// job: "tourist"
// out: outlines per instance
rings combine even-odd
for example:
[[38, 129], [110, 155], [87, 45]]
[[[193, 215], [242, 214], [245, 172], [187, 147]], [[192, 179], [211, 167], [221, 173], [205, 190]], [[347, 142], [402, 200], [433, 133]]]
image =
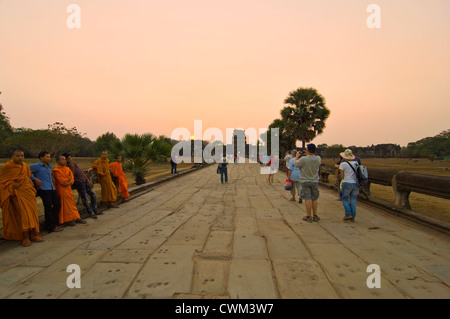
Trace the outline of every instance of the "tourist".
[[221, 179], [221, 183], [223, 183], [224, 181], [224, 175], [225, 177], [225, 181], [227, 184], [228, 182], [228, 175], [227, 168], [228, 162], [226, 157], [224, 157], [222, 163], [219, 164]]
[[345, 211], [345, 215], [343, 219], [346, 221], [354, 221], [356, 216], [356, 204], [359, 191], [359, 187], [357, 178], [356, 174], [356, 170], [358, 165], [358, 161], [355, 156], [349, 148], [340, 154], [343, 160], [339, 167], [341, 175], [342, 181], [342, 201]]
[[268, 163], [269, 169], [268, 181], [271, 186], [275, 185], [274, 180], [274, 175], [278, 170], [279, 164], [279, 160], [278, 156], [274, 155], [270, 157], [270, 159]]
[[75, 201], [73, 192], [71, 187], [74, 182], [74, 174], [67, 165], [67, 161], [65, 156], [60, 155], [56, 158], [58, 166], [53, 170], [52, 175], [54, 179], [57, 192], [60, 198], [61, 204], [59, 215], [59, 220], [60, 224], [66, 223], [70, 226], [74, 226], [76, 222], [79, 223], [86, 224], [86, 221], [80, 217]]
[[28, 165], [23, 162], [24, 158], [24, 153], [20, 150], [15, 150], [11, 155], [11, 160], [6, 163], [0, 170], [0, 204], [2, 211], [3, 222], [2, 237], [6, 240], [12, 240], [21, 241], [23, 247], [31, 246], [31, 241], [40, 242], [45, 240], [38, 236], [39, 232], [39, 224], [37, 206], [35, 197], [36, 191], [31, 181], [31, 171]]
[[341, 201], [342, 199], [342, 195], [341, 184], [342, 180], [339, 167], [343, 160], [341, 155], [340, 157], [338, 162], [334, 165], [336, 169], [335, 172], [335, 178], [336, 182], [335, 185], [336, 187], [339, 191], [339, 197], [337, 200]]
[[111, 168], [113, 176], [115, 180], [115, 184], [117, 184], [121, 199], [121, 202], [124, 203], [129, 201], [130, 193], [129, 195], [128, 188], [127, 179], [122, 166], [122, 156], [116, 154], [115, 158], [115, 162], [109, 164], [110, 169]]
[[171, 167], [171, 176], [172, 174], [176, 175], [177, 173], [177, 157], [176, 155], [173, 159], [172, 156], [170, 161]]
[[291, 159], [288, 164], [287, 167], [288, 179], [291, 180], [292, 184], [291, 192], [292, 198], [289, 200], [294, 201], [295, 201], [296, 189], [299, 196], [299, 203], [302, 203], [301, 193], [300, 174], [300, 170], [299, 168], [294, 166], [294, 163], [297, 152], [298, 151], [294, 150], [291, 153]]
[[[311, 144], [307, 144], [306, 150], [304, 152], [306, 156], [300, 157], [301, 153], [299, 151], [297, 154], [294, 162], [294, 166], [300, 168], [301, 197], [305, 202], [305, 206], [307, 214], [302, 220], [309, 222], [318, 221], [321, 219], [317, 215], [319, 192], [318, 186], [319, 182], [319, 170], [321, 162], [321, 158], [315, 154], [316, 148], [315, 144]], [[313, 215], [310, 215], [312, 211]]]
[[48, 232], [58, 232], [64, 229], [58, 226], [58, 217], [61, 205], [60, 200], [53, 182], [52, 173], [51, 157], [48, 151], [41, 151], [38, 156], [40, 161], [30, 166], [30, 170], [32, 174], [31, 178], [34, 182], [37, 190], [37, 194], [41, 199], [44, 207], [45, 227]]
[[108, 155], [109, 155], [108, 151], [104, 151], [101, 153], [101, 157], [94, 162], [89, 170], [93, 170], [96, 171], [100, 185], [101, 185], [102, 202], [107, 204], [107, 208], [118, 208], [120, 207], [114, 203], [117, 199], [117, 189], [112, 180], [111, 175], [111, 171], [110, 171]]
[[285, 162], [286, 169], [287, 167], [286, 173], [287, 171], [287, 175], [289, 178], [288, 174], [289, 174], [288, 168], [290, 161], [293, 157], [291, 154], [293, 153], [288, 151], [287, 150], [286, 155], [284, 158]]
[[[89, 216], [94, 219], [98, 219], [97, 215], [101, 215], [102, 213], [97, 211], [97, 200], [95, 192], [93, 190], [93, 186], [91, 181], [86, 175], [82, 169], [72, 160], [70, 153], [61, 154], [66, 157], [67, 166], [70, 168], [74, 176], [74, 183], [71, 187], [77, 189], [78, 194]], [[88, 195], [90, 199], [90, 205], [88, 199]]]

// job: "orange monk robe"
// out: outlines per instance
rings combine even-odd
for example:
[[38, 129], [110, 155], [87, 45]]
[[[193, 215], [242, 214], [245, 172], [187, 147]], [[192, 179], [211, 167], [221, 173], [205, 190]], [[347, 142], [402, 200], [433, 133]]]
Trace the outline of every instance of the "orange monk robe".
[[[0, 171], [0, 203], [2, 211], [3, 221], [2, 238], [9, 240], [24, 240], [23, 232], [33, 230], [33, 233], [36, 237], [39, 233], [39, 224], [37, 206], [35, 195], [36, 191], [31, 183], [31, 171], [27, 164], [24, 163], [18, 164], [11, 160], [4, 165]], [[14, 190], [14, 183], [18, 183], [22, 186]]]
[[92, 169], [96, 170], [99, 182], [101, 186], [102, 202], [115, 202], [117, 199], [117, 189], [112, 180], [110, 172], [109, 164], [109, 160], [100, 158], [95, 161], [92, 165]]
[[119, 190], [122, 199], [125, 199], [130, 197], [130, 195], [128, 191], [128, 186], [126, 177], [122, 167], [122, 164], [119, 162], [114, 162], [110, 164], [109, 165], [112, 171], [114, 177], [116, 177], [118, 181]]
[[[78, 210], [76, 206], [73, 192], [71, 186], [74, 182], [74, 176], [72, 171], [68, 167], [59, 165], [53, 169], [52, 174], [55, 181], [55, 187], [58, 194], [60, 196], [61, 206], [59, 214], [59, 223], [61, 224], [75, 220], [79, 219], [80, 217]], [[69, 181], [70, 176], [70, 185], [65, 187], [61, 186]]]

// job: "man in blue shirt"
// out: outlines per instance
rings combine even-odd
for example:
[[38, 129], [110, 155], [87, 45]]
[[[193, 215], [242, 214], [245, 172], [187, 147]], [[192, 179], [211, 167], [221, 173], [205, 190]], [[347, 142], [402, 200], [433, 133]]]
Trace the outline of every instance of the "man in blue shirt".
[[39, 153], [40, 161], [30, 166], [30, 169], [32, 174], [31, 178], [35, 183], [37, 190], [37, 194], [42, 200], [44, 206], [45, 216], [45, 228], [50, 232], [57, 232], [63, 230], [61, 227], [58, 227], [58, 220], [59, 211], [61, 206], [59, 197], [54, 186], [52, 175], [52, 171], [51, 158], [49, 152], [43, 151]]

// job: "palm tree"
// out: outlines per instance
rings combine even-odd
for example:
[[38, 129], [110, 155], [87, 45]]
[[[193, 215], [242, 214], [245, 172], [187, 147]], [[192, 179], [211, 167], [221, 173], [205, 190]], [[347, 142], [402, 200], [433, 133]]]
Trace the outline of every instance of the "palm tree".
[[[268, 126], [268, 131], [260, 135], [261, 139], [266, 140], [267, 142], [267, 155], [275, 155], [284, 156], [285, 153], [295, 148], [296, 140], [291, 134], [287, 132], [285, 122], [280, 119], [276, 119]], [[279, 128], [278, 134], [279, 140], [279, 154], [271, 154], [271, 128]]]
[[284, 107], [281, 112], [282, 120], [285, 124], [286, 132], [295, 138], [295, 140], [301, 140], [303, 149], [305, 148], [306, 143], [312, 141], [317, 135], [322, 133], [325, 126], [325, 120], [330, 116], [330, 111], [325, 104], [325, 98], [313, 88], [300, 88], [289, 93], [288, 97], [283, 102], [289, 106]]
[[145, 183], [145, 176], [149, 169], [150, 164], [153, 162], [165, 162], [170, 155], [171, 149], [171, 145], [166, 141], [164, 137], [157, 137], [152, 134], [148, 133], [143, 135], [135, 134], [126, 134], [122, 140], [114, 141], [112, 146], [114, 154], [121, 155], [124, 161], [124, 169], [132, 171], [134, 177], [137, 185]]

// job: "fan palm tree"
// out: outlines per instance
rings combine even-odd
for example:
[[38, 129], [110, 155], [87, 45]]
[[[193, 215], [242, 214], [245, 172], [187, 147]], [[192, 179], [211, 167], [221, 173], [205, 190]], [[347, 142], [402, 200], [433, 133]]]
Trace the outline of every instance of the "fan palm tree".
[[135, 134], [126, 134], [122, 140], [114, 141], [112, 147], [116, 155], [121, 155], [124, 160], [124, 169], [128, 170], [132, 172], [138, 186], [139, 185], [145, 183], [145, 176], [149, 169], [150, 164], [153, 162], [165, 162], [170, 155], [171, 149], [171, 145], [166, 141], [164, 137], [157, 137], [152, 134], [148, 133], [143, 135]]
[[297, 140], [301, 140], [303, 149], [305, 148], [306, 143], [312, 141], [317, 135], [322, 133], [325, 127], [325, 120], [330, 116], [330, 111], [325, 104], [325, 98], [313, 88], [300, 88], [291, 92], [290, 92], [284, 103], [288, 105], [281, 110], [282, 121], [285, 123], [286, 132]]

